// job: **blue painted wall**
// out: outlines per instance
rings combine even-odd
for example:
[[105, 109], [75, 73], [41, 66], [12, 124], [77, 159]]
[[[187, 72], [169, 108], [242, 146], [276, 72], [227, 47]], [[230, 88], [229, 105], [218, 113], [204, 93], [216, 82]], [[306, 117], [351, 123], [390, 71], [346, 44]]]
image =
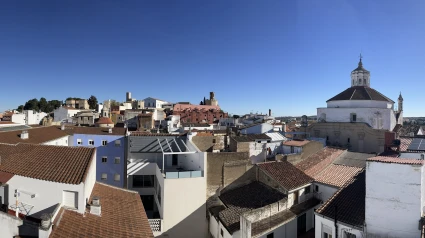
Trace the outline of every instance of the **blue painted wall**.
[[[119, 187], [124, 187], [126, 163], [125, 152], [126, 145], [125, 142], [125, 135], [101, 135], [79, 134], [74, 134], [73, 141], [74, 146], [87, 146], [91, 147], [88, 141], [93, 140], [97, 151], [96, 154], [96, 180], [104, 183]], [[101, 177], [102, 173], [107, 173], [107, 180], [102, 180]], [[120, 163], [115, 165], [115, 157], [120, 157]], [[120, 181], [115, 181], [115, 174], [120, 174]], [[121, 144], [119, 147], [115, 146], [115, 140], [119, 140]], [[107, 162], [103, 164], [102, 159], [105, 156], [107, 156]], [[103, 139], [107, 141], [107, 145], [103, 147], [102, 143]], [[77, 140], [81, 138], [82, 144], [78, 145]]]

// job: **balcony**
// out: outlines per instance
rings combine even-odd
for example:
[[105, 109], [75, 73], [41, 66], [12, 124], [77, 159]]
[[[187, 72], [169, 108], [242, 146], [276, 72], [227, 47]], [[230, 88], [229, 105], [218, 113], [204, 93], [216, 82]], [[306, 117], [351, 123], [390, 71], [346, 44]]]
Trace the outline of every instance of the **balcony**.
[[176, 168], [179, 170], [177, 171], [171, 171], [168, 169], [166, 169], [165, 174], [165, 178], [168, 179], [188, 178], [194, 178], [203, 177], [203, 171], [199, 171], [187, 170], [187, 171], [181, 168]]

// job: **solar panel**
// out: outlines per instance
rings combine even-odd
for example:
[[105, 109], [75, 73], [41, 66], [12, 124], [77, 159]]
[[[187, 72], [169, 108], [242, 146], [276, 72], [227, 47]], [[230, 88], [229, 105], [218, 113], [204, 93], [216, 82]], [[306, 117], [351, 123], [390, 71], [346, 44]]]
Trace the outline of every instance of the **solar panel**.
[[425, 152], [425, 140], [421, 138], [414, 138], [410, 145], [409, 144], [408, 150], [413, 150], [415, 151], [420, 150], [424, 150]]

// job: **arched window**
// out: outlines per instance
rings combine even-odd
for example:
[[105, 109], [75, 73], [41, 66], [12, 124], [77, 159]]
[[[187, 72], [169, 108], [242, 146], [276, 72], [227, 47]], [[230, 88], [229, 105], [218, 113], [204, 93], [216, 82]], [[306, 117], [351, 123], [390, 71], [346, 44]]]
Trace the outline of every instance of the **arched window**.
[[362, 79], [359, 79], [359, 84], [363, 83], [362, 82]]

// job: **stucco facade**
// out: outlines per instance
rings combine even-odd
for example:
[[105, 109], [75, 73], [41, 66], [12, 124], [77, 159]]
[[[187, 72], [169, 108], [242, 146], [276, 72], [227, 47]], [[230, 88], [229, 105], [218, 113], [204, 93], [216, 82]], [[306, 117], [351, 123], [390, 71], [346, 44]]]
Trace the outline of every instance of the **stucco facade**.
[[421, 183], [423, 176], [424, 170], [422, 165], [370, 162], [368, 160], [366, 168], [366, 219], [366, 227], [367, 237], [401, 237], [405, 238], [414, 237], [420, 237], [421, 231], [418, 227], [422, 213], [423, 201], [423, 189]]
[[[96, 147], [97, 151], [96, 162], [97, 171], [96, 178], [97, 181], [119, 187], [124, 187], [124, 183], [126, 176], [125, 172], [126, 164], [126, 153], [125, 155], [126, 147], [126, 137], [123, 135], [105, 135], [83, 134], [74, 134], [72, 138], [72, 146], [89, 146]], [[89, 144], [89, 141], [93, 141], [93, 144]]]
[[72, 117], [76, 115], [78, 115], [76, 114], [82, 110], [66, 107], [60, 107], [55, 110], [54, 111], [54, 122], [60, 122], [68, 119], [72, 121]]

